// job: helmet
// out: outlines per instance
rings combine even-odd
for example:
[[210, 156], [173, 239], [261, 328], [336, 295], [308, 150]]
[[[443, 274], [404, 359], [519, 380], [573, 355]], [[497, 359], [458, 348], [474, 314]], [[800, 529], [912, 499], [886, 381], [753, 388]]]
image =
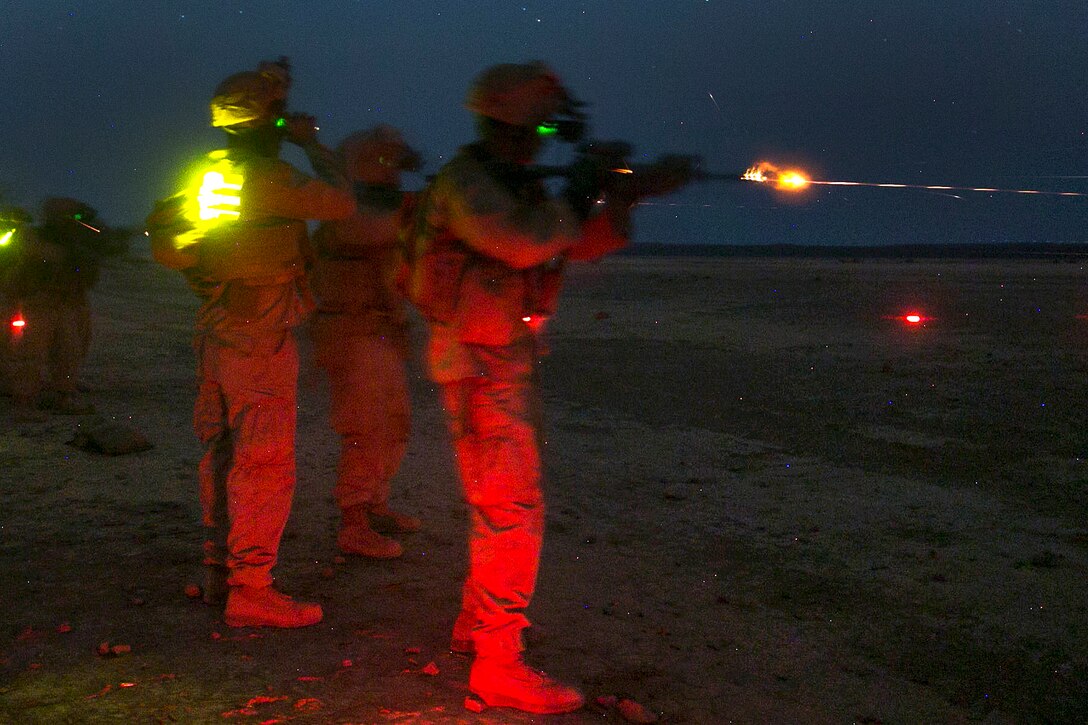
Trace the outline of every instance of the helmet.
[[502, 64], [490, 67], [477, 76], [470, 88], [465, 103], [466, 108], [476, 114], [516, 126], [536, 126], [567, 107], [571, 103], [571, 98], [554, 73], [543, 63], [536, 61], [522, 64]]
[[91, 222], [97, 215], [96, 211], [88, 205], [75, 199], [60, 197], [47, 198], [43, 203], [41, 215], [43, 223], [47, 225], [57, 225], [68, 220], [75, 220], [85, 222]]
[[420, 167], [420, 159], [418, 153], [407, 144], [398, 130], [388, 125], [382, 124], [366, 130], [355, 132], [343, 140], [337, 149], [345, 163], [349, 180], [371, 183], [393, 183], [399, 171], [417, 171]]
[[236, 127], [243, 128], [259, 126], [281, 112], [286, 101], [290, 80], [289, 65], [285, 57], [275, 61], [262, 61], [256, 71], [245, 71], [233, 74], [221, 82], [216, 88], [210, 103], [212, 127]]
[[32, 219], [30, 215], [24, 208], [14, 206], [0, 208], [0, 226], [20, 226], [31, 223]]

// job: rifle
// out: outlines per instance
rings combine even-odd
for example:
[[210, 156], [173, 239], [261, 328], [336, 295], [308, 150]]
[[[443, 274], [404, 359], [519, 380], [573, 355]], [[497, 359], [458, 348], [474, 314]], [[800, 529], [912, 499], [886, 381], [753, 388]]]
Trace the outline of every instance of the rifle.
[[621, 141], [589, 141], [578, 145], [576, 158], [570, 165], [560, 166], [537, 165], [528, 167], [529, 172], [541, 178], [562, 177], [568, 180], [565, 194], [578, 213], [585, 219], [596, 200], [608, 192], [632, 204], [642, 198], [668, 194], [694, 181], [739, 182], [744, 180], [743, 174], [710, 172], [701, 168], [701, 160], [698, 156], [669, 154], [660, 156], [650, 164], [630, 164], [627, 160], [634, 150], [629, 143]]
[[571, 178], [586, 170], [585, 164], [592, 161], [602, 172], [638, 177], [665, 171], [686, 174], [689, 181], [736, 182], [745, 181], [744, 172], [736, 173], [714, 172], [701, 168], [702, 160], [698, 155], [668, 154], [662, 155], [652, 164], [628, 164], [627, 159], [633, 152], [632, 145], [624, 141], [590, 141], [578, 145], [576, 160], [569, 165], [532, 165], [528, 170], [542, 178], [555, 177]]

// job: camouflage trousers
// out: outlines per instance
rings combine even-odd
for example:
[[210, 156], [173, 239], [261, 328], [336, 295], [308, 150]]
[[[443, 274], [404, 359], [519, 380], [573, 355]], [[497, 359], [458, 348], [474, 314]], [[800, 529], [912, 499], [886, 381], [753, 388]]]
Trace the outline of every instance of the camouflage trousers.
[[197, 336], [194, 345], [197, 354], [199, 388], [194, 411], [194, 429], [205, 450], [199, 466], [200, 498], [206, 535], [204, 564], [228, 566], [230, 585], [266, 586], [272, 583], [271, 570], [276, 563], [280, 541], [291, 509], [295, 485], [295, 443], [298, 358], [294, 335], [289, 331], [277, 331], [249, 341], [242, 349], [209, 335]]
[[464, 611], [474, 612], [477, 622], [472, 635], [477, 654], [484, 656], [516, 653], [522, 650], [521, 630], [530, 624], [525, 613], [534, 593], [543, 540], [545, 507], [541, 485], [539, 388], [535, 373], [536, 357], [531, 345], [499, 347], [464, 346], [482, 375], [442, 384], [443, 400], [465, 497], [470, 507], [469, 572], [462, 593]]
[[405, 342], [395, 336], [371, 335], [354, 335], [346, 338], [338, 337], [333, 329], [325, 329], [324, 315], [314, 317], [312, 329], [316, 363], [327, 371], [330, 388], [330, 424], [340, 437], [341, 445], [334, 496], [341, 511], [358, 506], [381, 508], [387, 503], [390, 495], [390, 482], [400, 467], [407, 448], [410, 430], [410, 408], [404, 352]]
[[[34, 402], [43, 390], [72, 394], [77, 388], [79, 370], [89, 350], [91, 339], [91, 320], [90, 307], [87, 298], [40, 294], [4, 305], [3, 363], [6, 392], [18, 400]], [[11, 326], [17, 316], [26, 324], [20, 327]]]

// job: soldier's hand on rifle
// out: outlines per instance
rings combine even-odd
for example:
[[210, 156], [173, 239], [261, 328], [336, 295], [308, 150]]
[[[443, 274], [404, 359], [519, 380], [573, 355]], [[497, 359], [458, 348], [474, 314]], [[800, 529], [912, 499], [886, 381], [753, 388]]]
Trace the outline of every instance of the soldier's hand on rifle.
[[568, 176], [568, 182], [564, 194], [578, 216], [584, 220], [590, 215], [593, 205], [601, 195], [609, 173], [605, 165], [598, 159], [582, 153], [571, 166]]
[[618, 183], [616, 169], [626, 167], [625, 156], [630, 153], [630, 146], [623, 142], [598, 142], [585, 143], [580, 147], [578, 159], [572, 164], [568, 173], [569, 182], [566, 191], [566, 196], [582, 219], [588, 218], [594, 202]]

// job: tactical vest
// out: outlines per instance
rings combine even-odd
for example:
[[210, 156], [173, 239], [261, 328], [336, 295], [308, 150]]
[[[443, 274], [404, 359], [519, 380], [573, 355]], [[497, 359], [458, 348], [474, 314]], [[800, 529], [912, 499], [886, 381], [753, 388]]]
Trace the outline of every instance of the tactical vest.
[[276, 277], [291, 273], [298, 275], [304, 274], [305, 269], [300, 250], [307, 233], [306, 224], [300, 220], [278, 219], [265, 224], [245, 222], [238, 222], [208, 233], [201, 242], [200, 265], [209, 277], [218, 281]]
[[387, 313], [402, 312], [403, 299], [395, 283], [403, 257], [399, 237], [402, 218], [401, 209], [377, 210], [360, 207], [359, 213], [347, 219], [323, 223], [312, 239], [318, 256], [311, 272], [311, 286], [319, 301], [319, 309], [324, 312], [352, 313], [379, 312]]
[[562, 262], [558, 261], [526, 269], [516, 269], [472, 250], [447, 229], [435, 229], [426, 221], [429, 188], [421, 194], [413, 221], [408, 227], [405, 295], [430, 322], [458, 327], [460, 340], [469, 343], [496, 345], [507, 344], [521, 333], [534, 318], [547, 318], [554, 314], [557, 305], [562, 273]]

